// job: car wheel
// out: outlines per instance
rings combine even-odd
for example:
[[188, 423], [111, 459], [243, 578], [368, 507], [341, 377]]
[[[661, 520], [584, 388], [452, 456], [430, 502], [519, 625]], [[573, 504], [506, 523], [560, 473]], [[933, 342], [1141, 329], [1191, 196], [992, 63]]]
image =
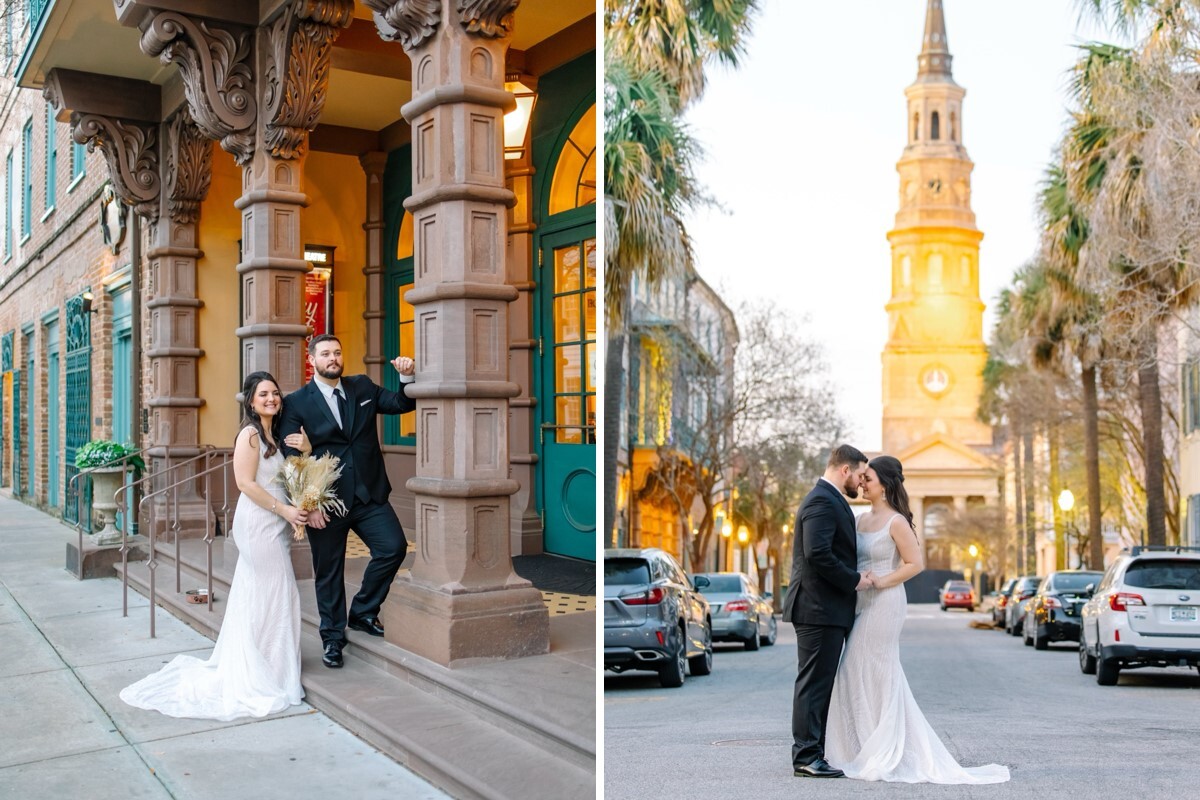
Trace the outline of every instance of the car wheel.
[[711, 623], [707, 623], [705, 629], [704, 650], [700, 655], [694, 656], [688, 659], [691, 676], [702, 676], [710, 674], [712, 670], [713, 658], [713, 648], [711, 628]]
[[1027, 625], [1023, 623], [1022, 626], [1022, 638], [1024, 646], [1032, 646], [1033, 644], [1030, 638], [1029, 634], [1029, 630]]
[[660, 684], [665, 688], [676, 688], [683, 685], [685, 677], [686, 655], [686, 647], [684, 638], [679, 628], [674, 628], [669, 640], [668, 657], [666, 661], [659, 669]]
[[1046, 650], [1048, 647], [1048, 639], [1039, 635], [1039, 631], [1035, 626], [1033, 634], [1033, 645], [1036, 650]]
[[942, 604], [940, 604], [940, 607], [941, 611], [945, 612], [947, 609], [946, 605]]
[[1081, 672], [1086, 675], [1094, 675], [1097, 670], [1097, 659], [1088, 653], [1086, 645], [1081, 636], [1079, 647], [1079, 661]]
[[776, 643], [778, 625], [777, 620], [772, 616], [769, 623], [769, 629], [767, 637], [762, 637], [761, 644], [765, 646], [772, 646]]
[[1096, 671], [1096, 679], [1098, 684], [1104, 686], [1112, 686], [1118, 684], [1120, 669], [1119, 663], [1113, 660], [1101, 658], [1097, 660]]
[[756, 619], [753, 634], [745, 639], [743, 643], [746, 651], [755, 651], [759, 649], [760, 645], [760, 638], [758, 634], [758, 623]]

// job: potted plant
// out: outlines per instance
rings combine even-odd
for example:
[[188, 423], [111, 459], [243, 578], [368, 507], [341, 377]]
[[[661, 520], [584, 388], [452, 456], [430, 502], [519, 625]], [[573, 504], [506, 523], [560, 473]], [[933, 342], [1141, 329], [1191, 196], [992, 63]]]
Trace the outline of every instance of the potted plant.
[[145, 463], [132, 447], [110, 440], [92, 440], [76, 451], [75, 466], [81, 471], [88, 470], [93, 483], [93, 498], [92, 507], [96, 524], [100, 528], [92, 533], [93, 542], [99, 545], [112, 544], [121, 540], [122, 534], [114, 525], [117, 507], [114, 497], [123, 484], [126, 471], [131, 467], [138, 473], [145, 470]]

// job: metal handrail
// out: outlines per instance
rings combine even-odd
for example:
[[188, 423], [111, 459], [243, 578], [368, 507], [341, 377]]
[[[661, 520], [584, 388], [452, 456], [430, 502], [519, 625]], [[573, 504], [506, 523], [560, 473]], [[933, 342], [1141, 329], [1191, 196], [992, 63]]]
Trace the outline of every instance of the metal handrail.
[[[83, 580], [83, 546], [84, 526], [81, 521], [83, 518], [80, 512], [80, 505], [82, 494], [76, 485], [77, 481], [86, 476], [90, 478], [91, 474], [99, 470], [119, 466], [126, 470], [131, 464], [133, 458], [141, 455], [145, 450], [135, 450], [127, 453], [122, 458], [103, 465], [83, 469], [69, 479], [67, 486], [67, 496], [71, 495], [72, 488], [75, 487], [75, 515], [74, 526], [77, 531], [77, 556], [78, 560], [76, 578]], [[120, 492], [124, 492], [132, 487], [132, 483], [121, 487]], [[122, 548], [126, 548], [124, 530]]]
[[[200, 471], [169, 483], [145, 495], [138, 503], [138, 514], [140, 518], [147, 502], [158, 497], [164, 497], [175, 540], [176, 593], [181, 592], [181, 540], [179, 518], [179, 489], [203, 478], [205, 510], [205, 541], [207, 553], [206, 573], [208, 606], [210, 613], [213, 609], [213, 566], [212, 547], [215, 537], [213, 521], [218, 512], [224, 523], [222, 530], [227, 532], [230, 512], [229, 491], [223, 491], [223, 507], [217, 512], [211, 508], [212, 475], [220, 471], [223, 484], [228, 487], [228, 471], [232, 465], [232, 449], [205, 445], [205, 452], [174, 466], [178, 467], [202, 460], [206, 463]], [[150, 637], [156, 638], [155, 618], [157, 585], [156, 581], [158, 520], [153, 520], [149, 526], [148, 543], [149, 554], [147, 564], [149, 575]], [[128, 616], [128, 564], [126, 547], [122, 546], [123, 616]], [[117, 505], [124, 510], [124, 489], [116, 494]], [[169, 468], [141, 479], [157, 478], [171, 472]], [[122, 532], [124, 541], [128, 527], [126, 514], [126, 526]], [[213, 459], [219, 459], [219, 463], [212, 464]]]

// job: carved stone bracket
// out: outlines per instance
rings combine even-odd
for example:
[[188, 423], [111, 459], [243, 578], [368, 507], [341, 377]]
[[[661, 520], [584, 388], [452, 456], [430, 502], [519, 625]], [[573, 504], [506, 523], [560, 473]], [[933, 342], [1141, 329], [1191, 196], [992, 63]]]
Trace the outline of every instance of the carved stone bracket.
[[195, 123], [185, 106], [167, 125], [167, 146], [165, 151], [168, 212], [173, 221], [182, 224], [189, 224], [196, 221], [200, 205], [207, 195], [211, 180], [211, 141]]
[[365, 5], [377, 13], [376, 23], [381, 38], [391, 41], [399, 41], [407, 51], [417, 47], [434, 34], [440, 22], [442, 6], [442, 0], [363, 0]]
[[508, 36], [513, 29], [513, 17], [520, 0], [457, 0], [457, 7], [462, 25], [467, 32], [494, 38]]
[[234, 156], [237, 163], [243, 166], [250, 162], [254, 149], [254, 127], [257, 113], [253, 82], [252, 33], [249, 29], [219, 26], [209, 22], [197, 22], [179, 13], [158, 11], [143, 28], [140, 45], [145, 54], [158, 57], [163, 64], [175, 63], [179, 66], [188, 103], [196, 123], [210, 138], [219, 139], [223, 148]]
[[324, 106], [328, 86], [332, 46], [341, 30], [353, 21], [353, 0], [294, 0], [264, 31], [266, 38], [265, 67], [265, 144], [274, 157], [289, 159], [303, 156], [307, 147], [307, 134], [316, 126]]
[[158, 202], [160, 190], [158, 136], [156, 125], [109, 118], [99, 115], [74, 112], [71, 117], [71, 130], [74, 141], [87, 146], [89, 153], [98, 147], [106, 159], [114, 189], [123, 202], [135, 208], [137, 212], [153, 222], [158, 219]]

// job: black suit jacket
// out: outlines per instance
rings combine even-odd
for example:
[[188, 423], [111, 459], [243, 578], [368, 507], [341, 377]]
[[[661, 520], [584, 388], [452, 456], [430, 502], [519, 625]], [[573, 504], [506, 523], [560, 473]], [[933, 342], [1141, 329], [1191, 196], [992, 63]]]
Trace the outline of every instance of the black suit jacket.
[[[391, 489], [384, 465], [376, 422], [378, 414], [397, 414], [413, 411], [417, 404], [405, 394], [402, 383], [400, 393], [377, 386], [368, 376], [342, 376], [341, 383], [347, 399], [348, 420], [345, 432], [338, 424], [326, 400], [314, 380], [284, 398], [280, 431], [283, 437], [298, 432], [302, 425], [313, 448], [312, 455], [316, 458], [328, 453], [340, 458], [342, 471], [337, 490], [338, 497], [348, 506], [352, 504], [357, 483], [364, 486], [371, 500], [377, 503], [387, 502]], [[298, 451], [281, 444], [285, 455], [297, 455]]]
[[856, 588], [861, 578], [857, 570], [857, 545], [855, 520], [848, 503], [833, 485], [824, 480], [818, 480], [817, 484], [802, 503], [796, 517], [791, 578], [782, 611], [784, 620], [805, 624], [852, 627], [856, 603]]

